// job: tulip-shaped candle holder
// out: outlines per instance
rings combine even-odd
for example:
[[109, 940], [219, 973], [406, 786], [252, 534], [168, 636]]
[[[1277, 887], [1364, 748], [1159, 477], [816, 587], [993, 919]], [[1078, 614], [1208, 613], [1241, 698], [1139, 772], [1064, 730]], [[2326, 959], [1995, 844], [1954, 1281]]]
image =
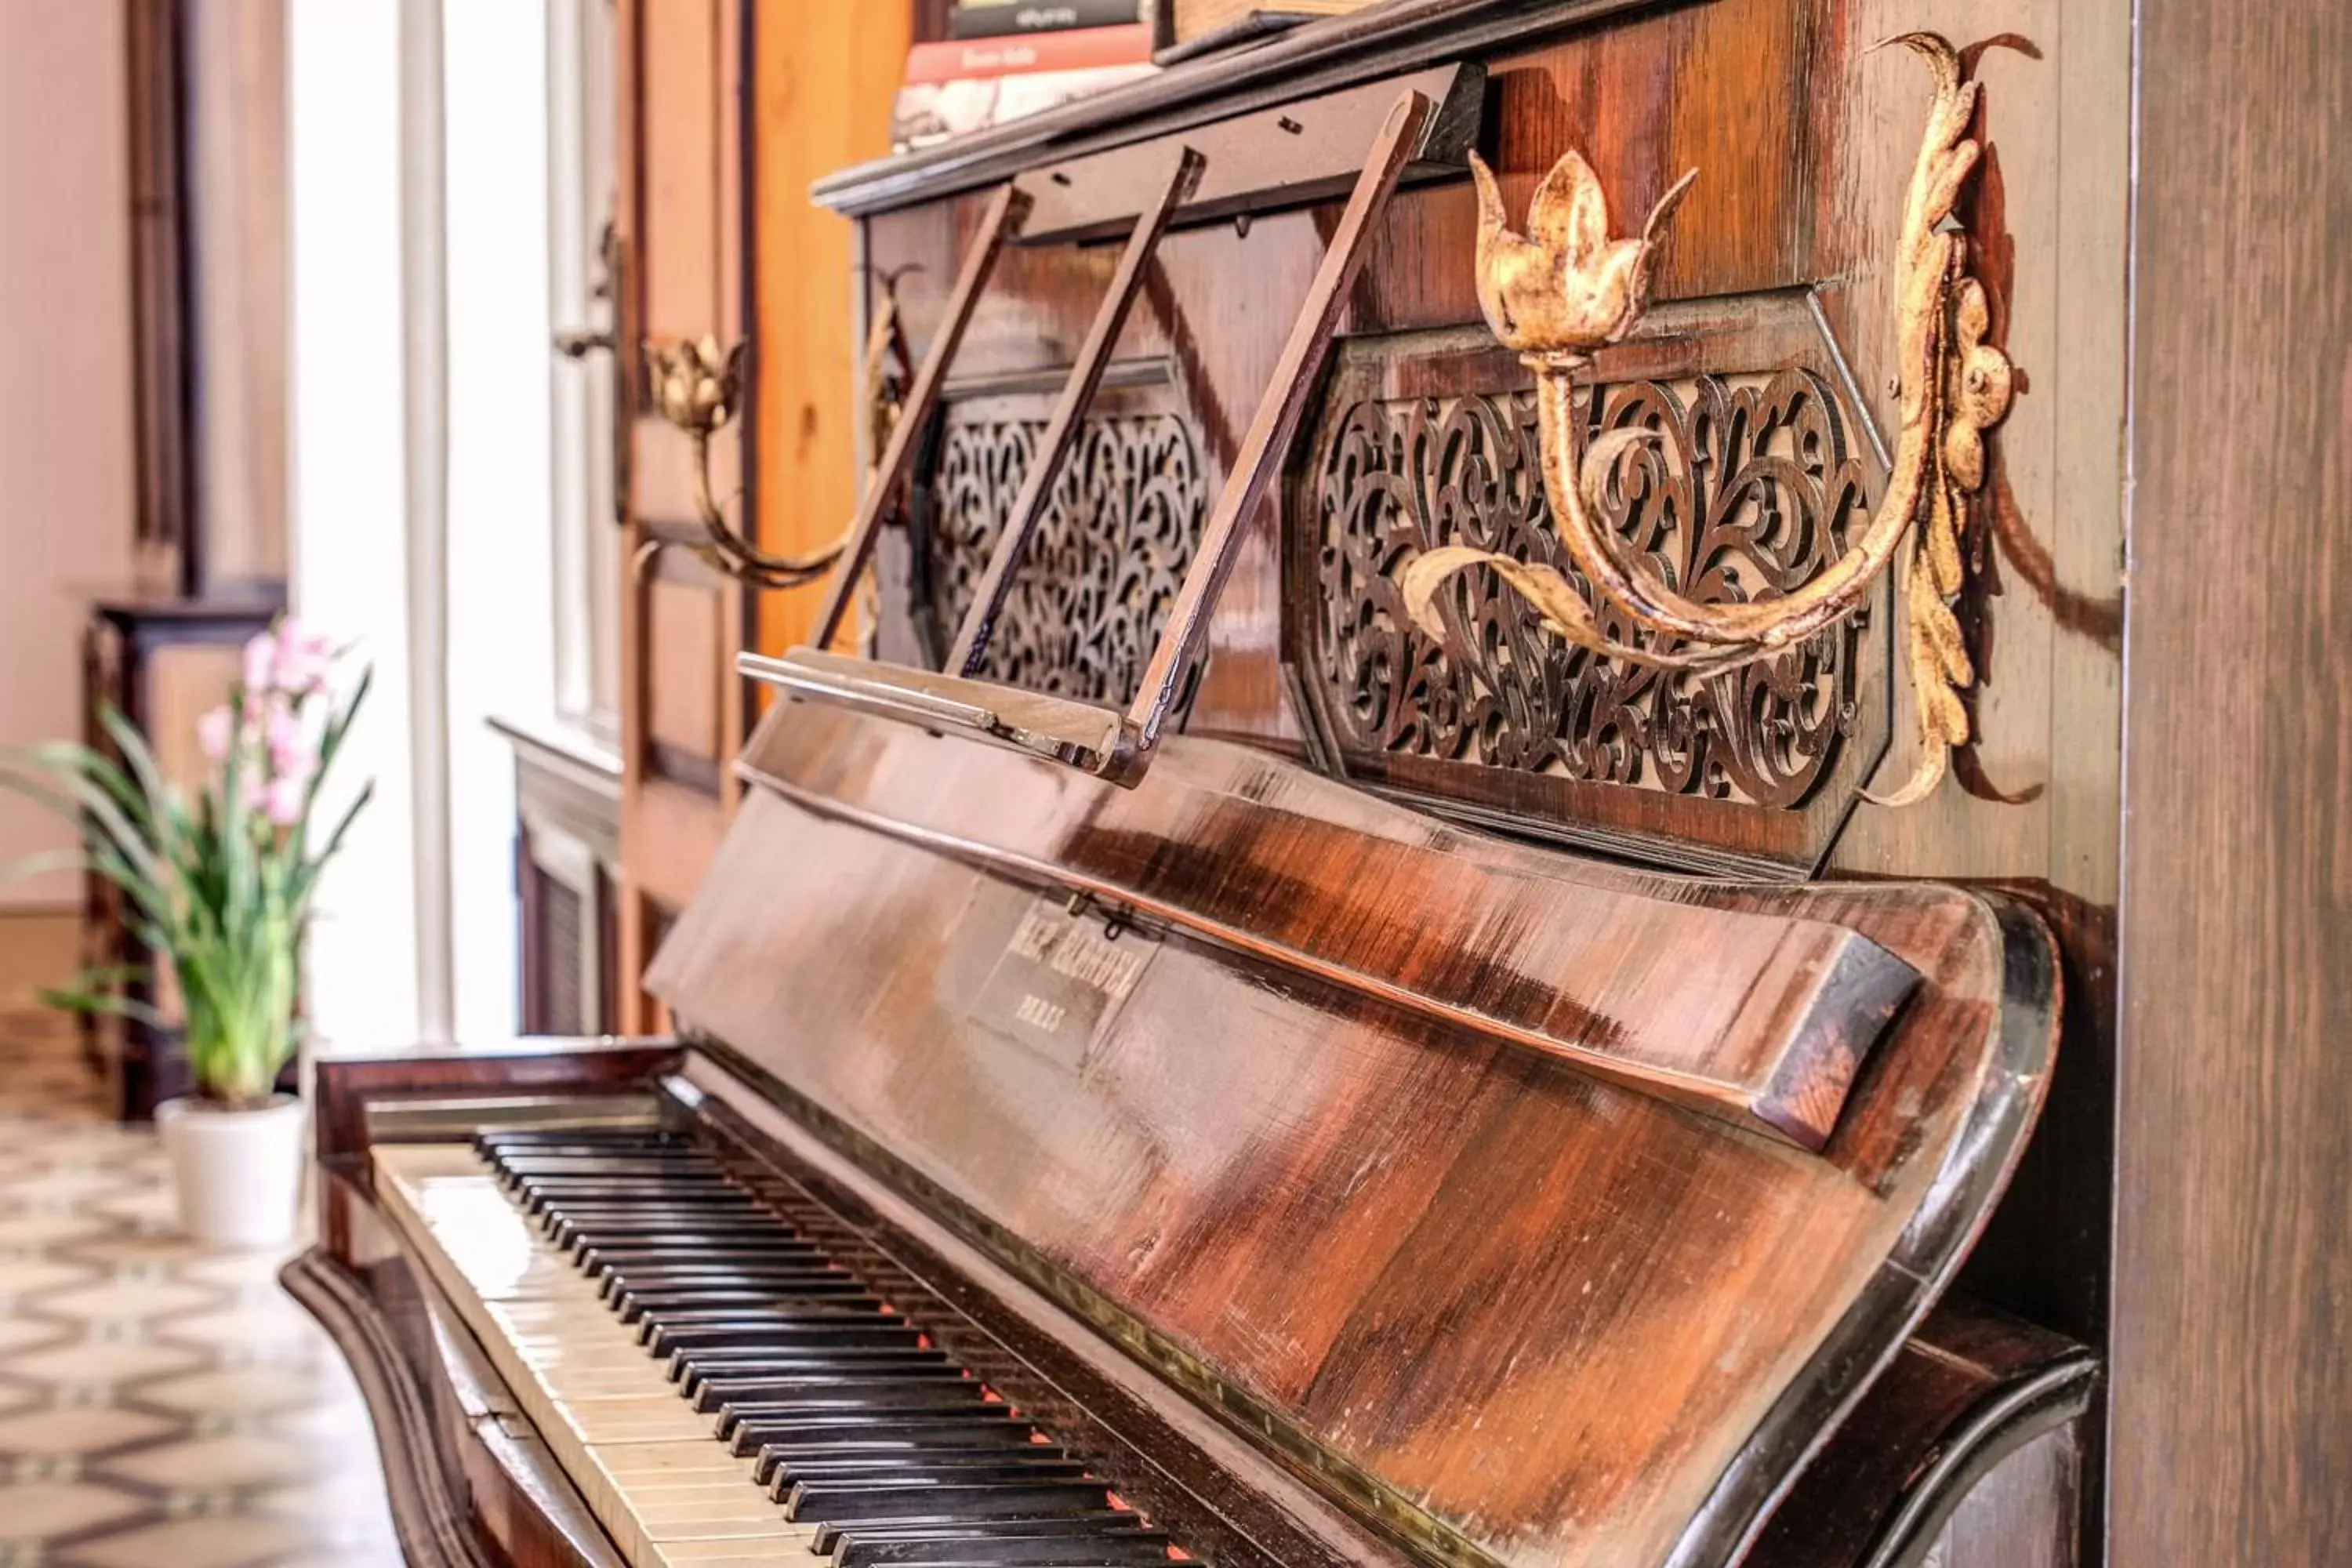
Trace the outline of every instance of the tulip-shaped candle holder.
[[[693, 500], [706, 540], [695, 552], [710, 566], [755, 587], [779, 589], [803, 585], [829, 572], [844, 547], [841, 540], [802, 556], [781, 556], [762, 552], [740, 530], [730, 524], [714, 495], [709, 471], [711, 438], [734, 418], [740, 407], [747, 344], [740, 342], [723, 351], [713, 337], [706, 336], [662, 344], [647, 342], [642, 347], [655, 405], [666, 421], [687, 434], [692, 444]], [[885, 354], [898, 343], [895, 307], [879, 311], [867, 353], [868, 382], [879, 388]]]
[[1908, 654], [1923, 747], [1913, 776], [1880, 804], [1906, 805], [1932, 794], [1947, 769], [1949, 748], [1967, 742], [1969, 721], [1959, 695], [1975, 679], [1950, 600], [1961, 588], [1960, 516], [1985, 475], [1984, 429], [2003, 416], [2011, 396], [2008, 359], [1984, 340], [1990, 316], [1983, 288], [1967, 273], [1965, 237], [1944, 227], [1981, 151], [1965, 132], [1975, 113], [1979, 85], [1962, 80], [1958, 55], [1939, 36], [1914, 33], [1898, 40], [1930, 64], [1937, 89], [1906, 200], [1897, 259], [1899, 441], [1885, 496], [1857, 542], [1811, 579], [1777, 598], [1706, 605], [1686, 598], [1600, 522], [1600, 499], [1620, 460], [1655, 433], [1629, 427], [1585, 440], [1573, 385], [1597, 349], [1625, 337], [1647, 308], [1656, 237], [1696, 174], [1685, 174], [1654, 208], [1639, 237], [1610, 240], [1605, 200], [1592, 169], [1573, 151], [1562, 157], [1534, 193], [1524, 234], [1511, 231], [1492, 172], [1473, 158], [1481, 205], [1476, 252], [1478, 299], [1493, 334], [1535, 374], [1545, 491], [1563, 549], [1592, 595], [1651, 637], [1638, 645], [1610, 634], [1580, 585], [1549, 567], [1455, 544], [1430, 548], [1408, 563], [1399, 583], [1408, 612], [1426, 634], [1449, 641], [1436, 595], [1447, 578], [1472, 566], [1489, 566], [1566, 639], [1606, 657], [1706, 676], [1785, 653], [1859, 610], [1918, 523], [1906, 589]]

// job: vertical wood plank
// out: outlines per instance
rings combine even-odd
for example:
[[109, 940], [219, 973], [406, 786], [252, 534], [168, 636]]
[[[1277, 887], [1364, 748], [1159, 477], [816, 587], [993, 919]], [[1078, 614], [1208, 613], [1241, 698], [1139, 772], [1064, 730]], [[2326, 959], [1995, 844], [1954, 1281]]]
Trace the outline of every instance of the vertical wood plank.
[[2110, 1559], [2116, 1563], [2318, 1563], [2342, 1561], [2352, 1517], [2352, 1081], [2341, 1056], [2352, 1026], [2352, 812], [2346, 801], [2352, 763], [2352, 189], [2339, 160], [2352, 124], [2352, 16], [2338, 0], [2177, 0], [2141, 10], [2131, 575], [2128, 617], [2118, 1188]]
[[[632, 805], [644, 789], [646, 756], [643, 574], [645, 539], [632, 478], [623, 482], [619, 501], [623, 515], [616, 547], [622, 551], [617, 708], [620, 740], [623, 845], [614, 891], [616, 1029], [642, 1033], [651, 1026], [650, 1004], [639, 983], [647, 957], [646, 911], [626, 826]], [[615, 222], [624, 269], [615, 291], [615, 420], [632, 460], [624, 463], [624, 472], [633, 477], [635, 421], [642, 379], [635, 355], [645, 320], [643, 255], [646, 216], [642, 179], [644, 128], [642, 107], [644, 0], [614, 0]]]
[[639, 29], [642, 149], [644, 232], [639, 259], [645, 280], [646, 333], [658, 339], [718, 331], [722, 323], [718, 256], [722, 179], [718, 133], [721, 100], [719, 0], [642, 0]]
[[[887, 152], [889, 104], [910, 42], [910, 11], [907, 5], [804, 5], [761, 8], [754, 33], [753, 293], [757, 353], [755, 397], [759, 543], [771, 552], [794, 554], [820, 549], [845, 531], [858, 501], [864, 390], [855, 386], [861, 325], [844, 303], [856, 261], [851, 221], [810, 204], [806, 191], [818, 175]], [[821, 584], [761, 595], [757, 637], [761, 650], [778, 653], [803, 640], [824, 592]]]

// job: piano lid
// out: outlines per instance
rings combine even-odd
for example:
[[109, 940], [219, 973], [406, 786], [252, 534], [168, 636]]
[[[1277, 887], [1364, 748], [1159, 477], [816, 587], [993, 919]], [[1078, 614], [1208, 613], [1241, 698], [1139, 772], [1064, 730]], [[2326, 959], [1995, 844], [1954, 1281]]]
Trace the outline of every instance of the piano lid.
[[802, 1121], [1112, 1337], [1310, 1481], [1436, 1561], [1540, 1565], [1728, 1562], [1947, 1281], [2005, 1181], [2039, 1104], [2053, 1044], [2055, 973], [2046, 933], [2024, 912], [1958, 889], [1895, 885], [1740, 886], [1644, 874], [1467, 833], [1241, 747], [1176, 736], [1138, 789], [846, 710], [780, 701], [743, 753], [744, 808], [647, 981], [684, 1024]]

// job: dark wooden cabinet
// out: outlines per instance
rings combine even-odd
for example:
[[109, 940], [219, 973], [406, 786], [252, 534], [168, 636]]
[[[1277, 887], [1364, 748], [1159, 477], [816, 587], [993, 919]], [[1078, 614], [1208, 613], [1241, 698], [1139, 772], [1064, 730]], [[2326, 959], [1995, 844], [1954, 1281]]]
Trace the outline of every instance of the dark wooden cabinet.
[[[197, 740], [198, 717], [227, 700], [232, 685], [239, 679], [243, 644], [268, 627], [280, 607], [268, 601], [150, 599], [102, 599], [92, 606], [83, 647], [85, 711], [89, 715], [87, 742], [106, 751], [113, 748], [95, 721], [99, 704], [112, 704], [146, 740], [166, 778], [194, 788], [210, 768]], [[118, 1113], [127, 1120], [147, 1120], [161, 1100], [188, 1092], [192, 1082], [177, 1029], [129, 1019], [86, 1019], [81, 1027], [91, 1063], [109, 1073]], [[138, 968], [146, 977], [130, 982], [129, 994], [173, 1019], [178, 1006], [167, 969], [132, 933], [123, 915], [121, 894], [102, 878], [85, 878], [83, 960], [91, 966]]]
[[[197, 715], [225, 700], [238, 670], [238, 647], [285, 606], [289, 535], [286, 14], [282, 1], [126, 0], [131, 248], [130, 288], [136, 441], [124, 458], [136, 468], [136, 589], [94, 602], [84, 639], [85, 698], [118, 704], [175, 779], [194, 781], [204, 768], [193, 729]], [[174, 1032], [129, 1024], [89, 1030], [92, 1053], [113, 1067], [121, 1114], [138, 1119], [190, 1085]], [[86, 901], [85, 950], [94, 962], [154, 965], [123, 925], [110, 889], [93, 881]], [[175, 1005], [166, 979], [135, 987], [170, 1016]]]
[[513, 749], [518, 813], [514, 850], [520, 957], [520, 1030], [525, 1034], [574, 1037], [615, 1033], [621, 1028], [618, 957], [619, 782], [617, 760], [588, 738], [560, 725], [531, 726], [502, 721], [494, 725]]

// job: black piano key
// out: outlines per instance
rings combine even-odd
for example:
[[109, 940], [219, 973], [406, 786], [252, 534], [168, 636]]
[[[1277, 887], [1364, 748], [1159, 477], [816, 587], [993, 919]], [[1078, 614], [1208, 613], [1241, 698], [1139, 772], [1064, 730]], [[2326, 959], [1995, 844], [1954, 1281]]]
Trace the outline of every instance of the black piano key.
[[1086, 1568], [1168, 1563], [1169, 1539], [1159, 1531], [1106, 1530], [1095, 1532], [1060, 1535], [1040, 1533], [949, 1535], [889, 1539], [851, 1531], [832, 1556], [838, 1568]]
[[716, 1168], [683, 1167], [667, 1173], [617, 1172], [603, 1175], [520, 1175], [508, 1184], [511, 1196], [535, 1203], [561, 1201], [596, 1202], [638, 1197], [649, 1202], [698, 1200], [748, 1194], [725, 1173]]
[[815, 1524], [809, 1549], [817, 1555], [832, 1558], [848, 1540], [906, 1541], [941, 1539], [979, 1539], [993, 1536], [1065, 1535], [1081, 1537], [1139, 1528], [1141, 1521], [1130, 1512], [1108, 1507], [1077, 1512], [1058, 1507], [993, 1514], [912, 1514], [901, 1517], [835, 1521], [806, 1521]]
[[603, 1268], [688, 1266], [698, 1263], [712, 1266], [802, 1261], [817, 1255], [807, 1244], [779, 1238], [767, 1240], [721, 1235], [696, 1235], [660, 1244], [622, 1241], [607, 1246], [575, 1247], [572, 1251], [581, 1266], [593, 1273]]
[[657, 1256], [635, 1255], [625, 1246], [592, 1242], [579, 1249], [575, 1266], [596, 1280], [618, 1273], [635, 1282], [657, 1283], [681, 1289], [719, 1289], [782, 1280], [853, 1279], [822, 1254], [772, 1251], [688, 1263]]
[[632, 1165], [623, 1161], [583, 1162], [579, 1169], [564, 1171], [534, 1171], [500, 1163], [499, 1177], [510, 1191], [585, 1199], [642, 1197], [654, 1200], [670, 1194], [698, 1196], [742, 1193], [746, 1190], [723, 1168], [707, 1162]]
[[574, 1266], [600, 1283], [618, 1277], [625, 1286], [681, 1291], [745, 1289], [813, 1278], [822, 1280], [855, 1278], [821, 1257], [803, 1258], [783, 1258], [739, 1259], [698, 1265], [605, 1259], [600, 1255], [593, 1267], [583, 1261]]
[[732, 1223], [737, 1217], [749, 1224], [761, 1218], [761, 1211], [748, 1205], [738, 1210], [720, 1209], [669, 1210], [646, 1218], [642, 1230], [617, 1224], [594, 1212], [568, 1208], [551, 1208], [540, 1216], [541, 1228], [559, 1249], [570, 1254], [593, 1240], [611, 1241], [625, 1236], [656, 1235], [686, 1230], [707, 1230], [715, 1224]]
[[893, 1518], [984, 1518], [1014, 1514], [1092, 1511], [1108, 1509], [1108, 1489], [1098, 1480], [1008, 1480], [997, 1483], [929, 1483], [919, 1481], [830, 1479], [800, 1483], [783, 1501], [788, 1521], [840, 1525]]
[[618, 1275], [628, 1284], [685, 1290], [740, 1289], [813, 1277], [822, 1279], [853, 1277], [821, 1255], [802, 1258], [783, 1255], [741, 1257], [688, 1264], [670, 1259], [609, 1257], [603, 1248], [584, 1247], [573, 1266], [600, 1283]]
[[883, 1409], [897, 1405], [929, 1405], [963, 1397], [979, 1402], [983, 1386], [950, 1363], [935, 1367], [850, 1368], [835, 1373], [788, 1370], [731, 1376], [731, 1369], [720, 1368], [714, 1377], [691, 1369], [677, 1385], [698, 1413], [716, 1413], [730, 1405], [789, 1404], [812, 1408], [840, 1405]]
[[[614, 1186], [586, 1187], [567, 1185], [536, 1184], [510, 1194], [530, 1215], [539, 1215], [550, 1207], [591, 1193], [622, 1193], [627, 1189]], [[663, 1184], [657, 1192], [648, 1192], [646, 1195], [653, 1199], [721, 1195], [740, 1191], [719, 1177], [705, 1181]]]
[[638, 1283], [656, 1283], [679, 1289], [720, 1289], [775, 1282], [854, 1280], [854, 1277], [819, 1255], [800, 1256], [780, 1253], [736, 1258], [696, 1268], [631, 1256], [628, 1248], [592, 1246], [583, 1249], [577, 1267], [593, 1279], [618, 1273]]
[[730, 1246], [709, 1250], [698, 1258], [692, 1253], [671, 1253], [590, 1231], [572, 1251], [573, 1266], [594, 1279], [613, 1273], [674, 1282], [681, 1289], [724, 1289], [732, 1278], [749, 1282], [768, 1279], [850, 1276], [814, 1246]]
[[755, 1457], [764, 1448], [790, 1449], [826, 1441], [945, 1437], [993, 1425], [1024, 1434], [1028, 1429], [1007, 1405], [999, 1401], [950, 1401], [929, 1409], [894, 1409], [883, 1414], [847, 1410], [811, 1410], [777, 1406], [729, 1413], [727, 1428], [719, 1434], [730, 1441], [736, 1457]]
[[791, 1434], [811, 1430], [811, 1423], [827, 1416], [854, 1428], [970, 1416], [992, 1408], [994, 1403], [965, 1394], [953, 1386], [916, 1383], [894, 1385], [891, 1390], [898, 1398], [848, 1397], [836, 1391], [821, 1397], [812, 1391], [792, 1398], [748, 1398], [721, 1405], [716, 1411], [715, 1435], [733, 1444], [741, 1433], [743, 1439], [735, 1449], [740, 1456], [754, 1455], [762, 1444]]
[[1003, 1423], [1020, 1441], [966, 1440], [919, 1446], [803, 1445], [777, 1451], [768, 1477], [791, 1479], [808, 1474], [924, 1473], [1002, 1467], [1024, 1470], [1051, 1466], [1059, 1473], [1084, 1474], [1085, 1463], [1049, 1441], [1042, 1440], [1024, 1422]]
[[550, 1159], [676, 1159], [710, 1161], [708, 1153], [679, 1142], [597, 1143], [581, 1142], [525, 1143], [503, 1140], [487, 1147], [478, 1139], [477, 1149], [498, 1168], [506, 1169], [514, 1163]]
[[870, 1521], [845, 1526], [818, 1525], [812, 1551], [830, 1554], [856, 1540], [870, 1543], [1007, 1537], [1124, 1538], [1132, 1535], [1149, 1537], [1140, 1516], [1128, 1510], [1108, 1508], [1094, 1512], [1016, 1515], [996, 1518], [919, 1518], [891, 1521]]
[[604, 1238], [590, 1231], [568, 1248], [573, 1266], [595, 1279], [618, 1271], [646, 1279], [676, 1280], [681, 1287], [723, 1285], [730, 1275], [762, 1278], [846, 1274], [830, 1256], [819, 1249], [796, 1245], [776, 1246], [713, 1243], [698, 1256], [651, 1247], [625, 1238]]
[[584, 1178], [608, 1183], [638, 1177], [660, 1180], [724, 1176], [724, 1171], [709, 1158], [684, 1152], [618, 1152], [591, 1155], [500, 1155], [493, 1162], [499, 1179], [509, 1187], [541, 1182]]
[[651, 1355], [660, 1359], [682, 1351], [719, 1351], [766, 1346], [781, 1348], [921, 1348], [922, 1331], [905, 1323], [837, 1319], [821, 1321], [747, 1316], [708, 1322], [676, 1322], [665, 1319], [641, 1341]]
[[674, 1350], [667, 1361], [667, 1378], [688, 1390], [713, 1377], [790, 1377], [797, 1375], [860, 1374], [880, 1378], [965, 1376], [963, 1369], [939, 1351], [920, 1346], [793, 1346], [767, 1344]]
[[959, 1453], [1017, 1451], [1058, 1456], [1064, 1451], [1053, 1444], [1035, 1440], [1034, 1430], [1022, 1421], [1002, 1418], [890, 1427], [887, 1436], [878, 1436], [870, 1425], [855, 1432], [840, 1429], [808, 1432], [761, 1444], [758, 1451], [753, 1479], [766, 1486], [782, 1468], [805, 1460], [824, 1460], [867, 1456], [912, 1456], [933, 1452]]
[[825, 1297], [783, 1300], [769, 1298], [756, 1303], [702, 1302], [688, 1306], [665, 1306], [656, 1310], [638, 1309], [634, 1317], [620, 1300], [608, 1302], [625, 1324], [635, 1324], [638, 1341], [651, 1352], [665, 1331], [728, 1326], [760, 1327], [787, 1331], [804, 1329], [819, 1336], [827, 1326], [901, 1330], [908, 1328], [901, 1315], [881, 1310], [867, 1297], [862, 1309], [856, 1298]]
[[695, 1217], [724, 1225], [739, 1225], [789, 1237], [793, 1231], [768, 1205], [746, 1192], [679, 1192], [676, 1194], [641, 1194], [635, 1199], [551, 1194], [540, 1220], [560, 1215], [616, 1229], [651, 1229], [664, 1234], [677, 1229], [696, 1229]]
[[845, 1270], [794, 1266], [756, 1267], [696, 1273], [682, 1273], [637, 1266], [607, 1265], [581, 1270], [599, 1285], [599, 1294], [614, 1306], [625, 1296], [643, 1303], [682, 1304], [700, 1300], [723, 1305], [745, 1300], [813, 1300], [866, 1292], [863, 1283]]
[[484, 1128], [475, 1134], [476, 1146], [486, 1149], [499, 1147], [534, 1147], [568, 1143], [587, 1147], [629, 1144], [691, 1146], [679, 1133], [671, 1129], [656, 1126], [607, 1126], [604, 1127], [546, 1127]]
[[624, 1324], [680, 1320], [691, 1314], [739, 1316], [760, 1311], [804, 1311], [813, 1316], [824, 1310], [852, 1316], [881, 1311], [883, 1304], [875, 1297], [860, 1293], [854, 1280], [845, 1286], [818, 1286], [688, 1292], [623, 1289], [605, 1299]]
[[498, 1161], [492, 1165], [498, 1183], [511, 1194], [536, 1193], [568, 1195], [586, 1201], [600, 1201], [608, 1194], [625, 1197], [631, 1189], [651, 1200], [670, 1194], [701, 1195], [743, 1191], [724, 1170], [707, 1162], [672, 1159], [654, 1162], [625, 1158], [571, 1161], [561, 1167]]
[[798, 1460], [777, 1465], [765, 1484], [773, 1499], [782, 1503], [802, 1482], [918, 1479], [934, 1483], [990, 1484], [1084, 1479], [1085, 1464], [1064, 1457], [1032, 1457], [1001, 1450], [971, 1451], [941, 1450], [931, 1454], [826, 1460]]
[[651, 1231], [657, 1234], [699, 1227], [694, 1222], [721, 1221], [730, 1225], [757, 1226], [781, 1233], [789, 1229], [758, 1201], [732, 1192], [697, 1198], [679, 1196], [625, 1203], [602, 1199], [585, 1200], [567, 1199], [551, 1205], [547, 1213], [610, 1229]]

